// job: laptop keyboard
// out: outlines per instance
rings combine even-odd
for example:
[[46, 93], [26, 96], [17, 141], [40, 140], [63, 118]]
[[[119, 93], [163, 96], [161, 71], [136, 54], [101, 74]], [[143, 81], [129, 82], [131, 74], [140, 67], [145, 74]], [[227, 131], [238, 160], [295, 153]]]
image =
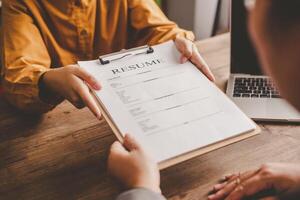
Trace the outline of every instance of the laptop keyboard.
[[280, 94], [279, 93], [275, 88], [274, 84], [270, 78], [235, 78], [234, 88], [233, 97], [252, 98], [281, 98]]

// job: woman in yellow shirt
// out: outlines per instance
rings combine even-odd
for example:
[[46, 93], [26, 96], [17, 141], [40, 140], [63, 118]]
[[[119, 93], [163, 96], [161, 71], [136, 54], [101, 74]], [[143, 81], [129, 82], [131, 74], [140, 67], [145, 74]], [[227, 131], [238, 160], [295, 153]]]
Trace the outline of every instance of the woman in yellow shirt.
[[152, 45], [164, 42], [168, 40], [175, 40], [178, 50], [183, 54], [181, 62], [185, 62], [189, 59], [196, 64], [209, 79], [213, 81], [213, 76], [192, 42], [194, 38], [193, 33], [180, 29], [175, 23], [168, 20], [153, 0], [48, 0], [38, 1], [26, 0], [22, 1], [14, 0], [4, 0], [2, 7], [2, 29], [1, 44], [2, 52], [1, 57], [2, 65], [1, 78], [5, 96], [11, 104], [24, 111], [39, 113], [47, 112], [66, 99], [78, 108], [87, 107], [99, 118], [101, 114], [83, 81], [87, 82], [90, 86], [97, 90], [101, 89], [101, 83], [97, 83], [93, 77], [75, 65], [78, 60], [96, 59], [99, 55], [147, 44]]

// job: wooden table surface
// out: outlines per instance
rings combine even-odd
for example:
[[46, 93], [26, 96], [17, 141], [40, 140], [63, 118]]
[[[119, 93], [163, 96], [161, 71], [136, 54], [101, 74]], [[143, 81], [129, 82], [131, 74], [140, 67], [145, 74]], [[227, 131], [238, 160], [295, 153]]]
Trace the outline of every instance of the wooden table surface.
[[[4, 99], [0, 99], [0, 199], [56, 199], [88, 199], [107, 200], [114, 199], [124, 188], [107, 174], [106, 163], [109, 146], [116, 139], [105, 121], [97, 121], [87, 109], [77, 110], [66, 101], [51, 112], [41, 117], [26, 116], [16, 111], [5, 103]], [[300, 126], [283, 124], [259, 124], [263, 131], [260, 135], [201, 156], [195, 158], [162, 171], [161, 175], [163, 192], [169, 199], [203, 199], [208, 191], [217, 180], [227, 174], [257, 167], [266, 162], [300, 162]], [[229, 34], [199, 42], [200, 50], [212, 69], [221, 88], [225, 88], [225, 84], [229, 74]]]

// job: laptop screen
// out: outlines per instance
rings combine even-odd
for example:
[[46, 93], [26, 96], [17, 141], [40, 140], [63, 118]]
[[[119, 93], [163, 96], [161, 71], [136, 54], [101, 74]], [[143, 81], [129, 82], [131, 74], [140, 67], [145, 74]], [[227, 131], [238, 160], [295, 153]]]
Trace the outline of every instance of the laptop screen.
[[249, 37], [247, 25], [247, 11], [244, 5], [244, 0], [232, 0], [232, 5], [231, 13], [232, 11], [231, 22], [231, 73], [236, 73], [256, 75], [262, 75], [258, 62], [255, 51]]

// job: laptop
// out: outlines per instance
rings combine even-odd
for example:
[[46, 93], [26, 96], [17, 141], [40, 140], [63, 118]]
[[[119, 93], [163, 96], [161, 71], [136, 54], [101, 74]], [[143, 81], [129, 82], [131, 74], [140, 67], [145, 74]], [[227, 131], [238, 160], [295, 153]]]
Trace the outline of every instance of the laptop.
[[231, 74], [229, 79], [226, 93], [240, 109], [255, 121], [269, 121], [292, 122], [300, 122], [300, 113], [281, 97], [276, 87], [270, 78], [264, 75], [260, 68], [256, 54], [249, 37], [247, 25], [247, 13], [243, 0], [232, 1], [231, 10], [231, 61], [230, 65], [231, 70]]

